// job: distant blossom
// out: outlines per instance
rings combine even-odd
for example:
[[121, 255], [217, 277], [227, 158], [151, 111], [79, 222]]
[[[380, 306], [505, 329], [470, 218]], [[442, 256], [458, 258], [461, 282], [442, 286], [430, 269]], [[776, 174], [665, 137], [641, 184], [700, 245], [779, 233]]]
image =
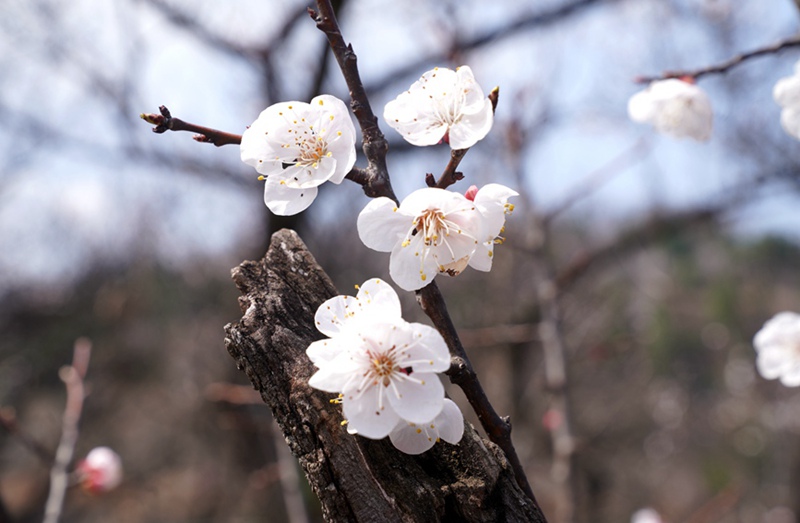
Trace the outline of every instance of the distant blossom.
[[779, 379], [782, 384], [788, 387], [800, 386], [800, 314], [792, 312], [781, 312], [766, 322], [754, 337], [753, 344], [757, 353], [756, 366], [759, 373], [766, 379]]
[[311, 343], [306, 352], [318, 370], [309, 380], [309, 385], [320, 390], [341, 394], [343, 413], [348, 422], [348, 430], [372, 439], [380, 439], [389, 435], [401, 422], [421, 425], [430, 424], [441, 414], [445, 404], [444, 388], [437, 374], [450, 368], [449, 352], [441, 335], [434, 329], [423, 324], [406, 322], [400, 315], [399, 299], [393, 289], [382, 280], [373, 278], [360, 286], [357, 296], [337, 296], [321, 304], [315, 316], [316, 327], [330, 338]]
[[419, 146], [434, 145], [443, 140], [448, 142], [452, 149], [467, 149], [487, 135], [493, 124], [493, 110], [491, 101], [485, 96], [481, 88], [476, 81], [469, 66], [461, 66], [454, 71], [446, 68], [435, 68], [427, 72], [407, 90], [385, 106], [384, 117], [388, 125], [400, 133], [409, 143]]
[[110, 491], [117, 487], [122, 482], [122, 464], [121, 459], [117, 453], [108, 447], [98, 447], [91, 450], [83, 460], [77, 465], [77, 472], [83, 488], [92, 493], [98, 494]]
[[776, 102], [782, 107], [781, 116], [781, 124], [784, 130], [790, 135], [797, 139], [800, 139], [800, 61], [795, 66], [795, 71], [793, 75], [779, 80], [774, 87], [773, 92], [773, 96]]
[[664, 521], [661, 517], [659, 513], [654, 509], [649, 507], [645, 507], [634, 512], [631, 517], [630, 523], [664, 523]]
[[645, 89], [633, 95], [628, 102], [629, 117], [635, 122], [651, 124], [657, 131], [677, 138], [690, 137], [699, 141], [709, 140], [712, 129], [713, 113], [710, 101], [706, 93], [689, 79], [672, 79], [654, 81]]
[[277, 215], [293, 215], [305, 210], [316, 199], [317, 187], [327, 181], [340, 184], [353, 166], [356, 158], [355, 142], [356, 136], [355, 129], [346, 105], [339, 99], [329, 95], [321, 95], [314, 98], [308, 103], [292, 101], [274, 104], [263, 111], [258, 118], [243, 134], [240, 149], [242, 161], [255, 168], [265, 181], [264, 200], [269, 209]]
[[506, 216], [512, 212], [514, 207], [507, 199], [519, 193], [499, 184], [489, 184], [479, 190], [469, 189], [472, 200], [459, 193], [436, 188], [419, 189], [405, 198], [398, 207], [391, 199], [383, 197], [372, 200], [360, 213], [357, 223], [359, 237], [366, 246], [377, 251], [391, 253], [389, 272], [395, 283], [405, 290], [416, 290], [430, 283], [439, 272], [454, 276], [460, 274], [468, 265], [478, 270], [487, 271], [491, 269], [495, 244], [503, 241], [499, 236], [503, 230]]

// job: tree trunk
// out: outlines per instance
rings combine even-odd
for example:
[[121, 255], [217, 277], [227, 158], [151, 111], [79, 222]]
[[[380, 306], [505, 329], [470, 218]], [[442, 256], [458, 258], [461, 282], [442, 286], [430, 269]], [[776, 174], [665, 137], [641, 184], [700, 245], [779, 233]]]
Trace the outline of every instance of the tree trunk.
[[462, 441], [457, 445], [440, 442], [420, 456], [406, 455], [395, 449], [387, 439], [376, 441], [348, 434], [342, 424], [341, 406], [329, 402], [333, 395], [310, 388], [307, 381], [316, 369], [305, 354], [307, 346], [322, 336], [314, 326], [314, 313], [323, 301], [338, 294], [331, 281], [296, 234], [290, 230], [281, 230], [274, 234], [265, 258], [257, 262], [247, 261], [231, 271], [233, 278], [242, 295], [238, 300], [244, 315], [238, 323], [226, 325], [226, 348], [270, 407], [293, 453], [298, 459], [312, 488], [320, 500], [326, 521], [390, 522], [451, 521], [480, 522], [545, 522], [544, 518], [516, 484], [513, 473], [501, 450], [490, 442], [482, 439], [468, 422]]

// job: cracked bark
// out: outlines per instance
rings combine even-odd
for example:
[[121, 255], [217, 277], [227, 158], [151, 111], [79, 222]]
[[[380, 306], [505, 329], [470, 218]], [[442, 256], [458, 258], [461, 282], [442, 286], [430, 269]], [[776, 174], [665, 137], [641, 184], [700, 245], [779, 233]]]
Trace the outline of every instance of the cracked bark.
[[513, 472], [501, 450], [495, 445], [479, 437], [469, 423], [458, 446], [440, 442], [421, 456], [410, 456], [397, 451], [387, 439], [376, 441], [347, 434], [342, 422], [340, 406], [328, 402], [334, 395], [311, 389], [307, 383], [315, 369], [304, 353], [309, 343], [322, 337], [314, 325], [314, 312], [323, 301], [338, 294], [331, 281], [296, 234], [288, 229], [274, 234], [268, 251], [262, 260], [244, 262], [232, 271], [234, 282], [242, 293], [239, 303], [244, 316], [237, 322], [226, 326], [226, 348], [271, 409], [293, 454], [297, 457], [313, 490], [319, 498], [326, 521], [391, 522], [438, 521], [491, 522], [545, 522], [544, 518], [516, 483]]

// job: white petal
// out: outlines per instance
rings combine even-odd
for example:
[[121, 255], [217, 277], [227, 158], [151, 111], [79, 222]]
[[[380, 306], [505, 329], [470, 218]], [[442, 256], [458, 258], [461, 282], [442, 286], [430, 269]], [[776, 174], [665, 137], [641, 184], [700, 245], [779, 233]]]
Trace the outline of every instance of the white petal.
[[653, 120], [657, 109], [657, 105], [653, 100], [648, 90], [644, 90], [633, 95], [628, 102], [628, 115], [632, 121], [642, 123], [651, 123]]
[[780, 119], [782, 128], [791, 136], [797, 139], [800, 139], [800, 106], [795, 106], [793, 107], [787, 107], [782, 110]]
[[[344, 391], [343, 406], [343, 413], [349, 424], [360, 435], [373, 439], [380, 439], [388, 435], [396, 425], [400, 418], [386, 399], [386, 388], [381, 385], [373, 385], [359, 396], [355, 396], [355, 391], [351, 390]], [[382, 393], [383, 397], [381, 406], [379, 398]]]
[[427, 428], [401, 419], [396, 428], [391, 431], [389, 436], [392, 443], [399, 451], [412, 455], [418, 455], [432, 448], [436, 441], [436, 436], [424, 429]]
[[511, 210], [507, 207], [508, 198], [519, 195], [516, 191], [502, 185], [493, 183], [482, 187], [475, 195], [474, 203], [482, 215], [481, 241], [494, 240], [500, 233], [505, 223], [506, 216], [506, 212]]
[[316, 187], [312, 187], [304, 189], [296, 189], [290, 188], [276, 180], [274, 176], [270, 176], [266, 178], [265, 186], [264, 201], [267, 206], [274, 214], [284, 216], [293, 215], [303, 211], [311, 205], [316, 197], [318, 191]]
[[287, 187], [295, 189], [302, 189], [319, 186], [332, 177], [336, 169], [337, 163], [336, 159], [332, 157], [324, 157], [314, 164], [296, 164], [288, 166], [279, 173], [273, 174], [276, 182], [283, 181]]
[[358, 308], [356, 298], [345, 295], [341, 295], [331, 298], [320, 305], [315, 314], [315, 324], [318, 330], [329, 337], [334, 337], [342, 331], [349, 318], [350, 313]]
[[390, 256], [390, 263], [389, 272], [394, 282], [403, 289], [407, 291], [413, 291], [423, 287], [431, 282], [438, 272], [437, 263], [433, 256], [424, 256], [423, 242], [418, 235], [413, 237], [411, 243], [405, 245], [397, 242]]
[[394, 201], [384, 196], [370, 201], [358, 216], [357, 223], [358, 234], [361, 240], [367, 247], [380, 252], [390, 252], [397, 243], [401, 242], [408, 229], [412, 225], [413, 217], [399, 211]]
[[493, 112], [491, 102], [485, 98], [485, 103], [482, 109], [478, 112], [474, 114], [464, 114], [459, 120], [450, 127], [449, 134], [449, 143], [452, 149], [465, 149], [471, 147], [486, 136], [491, 129], [493, 122]]
[[419, 423], [431, 420], [441, 412], [444, 398], [444, 388], [438, 376], [434, 373], [418, 372], [412, 372], [407, 380], [393, 380], [390, 386], [385, 389], [389, 402], [400, 417], [408, 422]]
[[[349, 347], [342, 344], [341, 349], [331, 360], [321, 355], [322, 348], [316, 345], [309, 356], [313, 356], [316, 360], [315, 362], [319, 367], [316, 373], [309, 378], [309, 386], [321, 390], [328, 392], [337, 393], [344, 392], [353, 379], [359, 372], [359, 368], [357, 360], [351, 357], [351, 355], [348, 351]], [[345, 340], [336, 340], [340, 342]]]
[[378, 278], [372, 278], [360, 286], [357, 296], [357, 300], [364, 310], [369, 308], [370, 312], [382, 318], [387, 321], [394, 318], [401, 319], [401, 306], [399, 298], [397, 294], [389, 284]]
[[492, 269], [494, 241], [489, 241], [478, 244], [472, 256], [469, 261], [469, 266], [477, 270], [484, 272], [488, 272]]
[[440, 438], [452, 444], [456, 444], [461, 440], [464, 430], [464, 422], [463, 415], [458, 407], [452, 400], [445, 398], [442, 411], [436, 418], [434, 422], [438, 431]]
[[418, 323], [410, 323], [409, 325], [412, 335], [410, 342], [410, 347], [404, 351], [407, 360], [420, 363], [409, 364], [415, 372], [444, 372], [448, 370], [451, 362], [449, 350], [441, 334], [435, 329], [429, 326]]
[[800, 76], [795, 75], [793, 76], [781, 79], [775, 84], [773, 91], [773, 98], [781, 107], [791, 107], [796, 108], [800, 107]]
[[323, 339], [311, 343], [305, 351], [311, 361], [319, 368], [331, 362], [346, 349], [346, 345], [342, 343], [340, 339]]

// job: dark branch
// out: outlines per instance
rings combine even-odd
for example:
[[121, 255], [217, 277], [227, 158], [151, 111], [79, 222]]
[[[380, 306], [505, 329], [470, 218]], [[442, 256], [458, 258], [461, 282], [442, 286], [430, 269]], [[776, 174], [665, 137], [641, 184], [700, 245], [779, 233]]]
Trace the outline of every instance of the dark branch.
[[363, 138], [363, 150], [368, 162], [367, 173], [367, 183], [363, 185], [365, 194], [371, 197], [385, 196], [398, 201], [392, 188], [386, 164], [386, 154], [388, 150], [388, 143], [378, 125], [378, 120], [372, 110], [357, 67], [357, 58], [351, 46], [345, 42], [337, 22], [334, 10], [329, 0], [317, 0], [318, 12], [308, 9], [309, 14], [315, 21], [317, 26], [327, 37], [332, 51], [338, 63], [350, 92], [351, 106], [361, 129]]
[[384, 89], [399, 78], [416, 75], [422, 70], [433, 64], [440, 65], [456, 52], [461, 53], [513, 36], [523, 31], [548, 25], [566, 18], [596, 4], [610, 0], [575, 0], [552, 9], [520, 17], [508, 24], [471, 39], [458, 42], [445, 52], [438, 52], [416, 61], [394, 71], [384, 78], [366, 86], [368, 92], [373, 93]]
[[737, 55], [721, 63], [693, 70], [673, 71], [669, 71], [657, 76], [646, 76], [638, 77], [633, 80], [637, 83], [648, 83], [659, 80], [663, 80], [673, 78], [690, 77], [696, 79], [704, 75], [724, 73], [736, 66], [750, 59], [765, 55], [777, 53], [784, 49], [800, 45], [800, 35], [796, 35], [770, 45]]
[[518, 484], [538, 508], [539, 505], [533, 493], [511, 439], [511, 426], [508, 420], [500, 417], [494, 409], [480, 383], [448, 313], [444, 299], [435, 282], [417, 291], [417, 299], [422, 309], [430, 318], [436, 328], [444, 337], [452, 356], [451, 368], [447, 372], [452, 382], [460, 387], [476, 413], [489, 439], [503, 450], [512, 467]]
[[218, 147], [231, 144], [240, 144], [242, 136], [192, 124], [171, 116], [170, 111], [163, 105], [159, 107], [160, 114], [146, 113], [140, 114], [140, 118], [149, 123], [155, 125], [153, 132], [160, 134], [168, 131], [185, 131], [197, 133], [194, 139], [199, 142], [204, 143], [211, 143]]

